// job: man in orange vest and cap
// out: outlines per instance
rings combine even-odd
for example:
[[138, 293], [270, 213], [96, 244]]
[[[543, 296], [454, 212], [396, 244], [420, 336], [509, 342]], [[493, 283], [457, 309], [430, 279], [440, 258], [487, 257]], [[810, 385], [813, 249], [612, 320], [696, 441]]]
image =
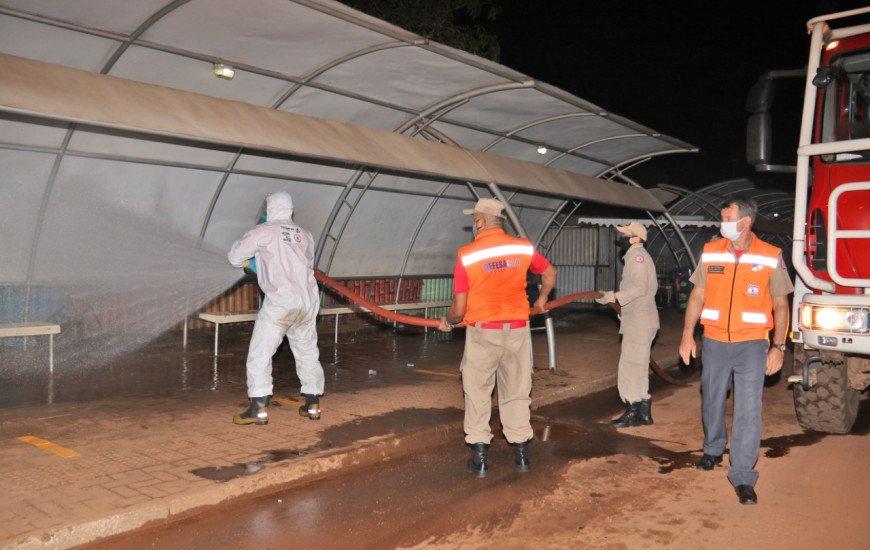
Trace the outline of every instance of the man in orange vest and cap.
[[460, 367], [465, 398], [464, 440], [471, 447], [472, 455], [465, 467], [476, 477], [487, 477], [487, 452], [493, 437], [490, 427], [492, 395], [497, 380], [498, 390], [499, 414], [505, 437], [514, 450], [514, 465], [519, 472], [529, 471], [528, 445], [534, 436], [530, 421], [532, 374], [529, 319], [530, 307], [526, 292], [527, 271], [541, 275], [542, 283], [539, 296], [533, 306], [543, 309], [556, 280], [556, 269], [540, 254], [528, 240], [507, 235], [503, 229], [503, 205], [499, 200], [485, 198], [477, 201], [475, 208], [462, 211], [473, 216], [475, 237], [472, 243], [460, 248], [454, 270], [454, 298], [447, 315], [441, 318], [439, 331], [451, 331], [454, 325], [464, 321], [467, 327], [464, 353]]
[[[702, 411], [705, 434], [702, 457], [697, 464], [698, 469], [709, 471], [721, 462], [728, 438], [725, 419], [726, 400], [733, 381], [734, 389], [733, 419], [728, 478], [734, 487], [740, 504], [756, 504], [757, 496], [754, 489], [759, 473], [754, 469], [760, 450], [764, 377], [778, 372], [782, 367], [789, 320], [788, 294], [794, 290], [779, 248], [760, 240], [751, 230], [757, 214], [757, 205], [752, 198], [738, 197], [724, 203], [721, 210], [721, 233], [724, 238], [706, 243], [699, 265], [690, 278], [694, 286], [687, 305], [684, 328], [679, 351], [684, 363], [696, 356], [695, 327], [699, 319], [704, 327], [702, 342]], [[772, 328], [772, 342], [768, 337]]]

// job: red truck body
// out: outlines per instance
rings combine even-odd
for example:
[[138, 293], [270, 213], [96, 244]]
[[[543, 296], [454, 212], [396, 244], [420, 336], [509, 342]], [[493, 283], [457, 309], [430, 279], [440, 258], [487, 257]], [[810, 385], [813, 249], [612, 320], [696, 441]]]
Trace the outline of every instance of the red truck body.
[[811, 40], [796, 169], [795, 204], [792, 263], [797, 273], [793, 315], [794, 373], [789, 379], [793, 384], [797, 418], [804, 427], [825, 432], [844, 433], [850, 430], [856, 419], [859, 401], [870, 383], [870, 24], [865, 23], [870, 7], [816, 18], [808, 22]]

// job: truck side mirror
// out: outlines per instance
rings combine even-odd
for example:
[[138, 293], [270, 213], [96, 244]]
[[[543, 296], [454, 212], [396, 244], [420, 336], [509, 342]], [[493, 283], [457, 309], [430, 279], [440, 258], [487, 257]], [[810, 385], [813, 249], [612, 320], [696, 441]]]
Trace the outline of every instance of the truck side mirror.
[[750, 115], [747, 125], [746, 146], [746, 154], [747, 162], [754, 167], [771, 164], [771, 118], [770, 113], [766, 111], [759, 111]]
[[748, 164], [757, 168], [769, 165], [771, 161], [771, 141], [772, 137], [771, 120], [769, 111], [773, 103], [775, 84], [773, 79], [762, 76], [751, 88], [747, 97], [746, 110], [751, 113], [747, 123], [746, 142], [746, 157]]
[[760, 111], [769, 111], [773, 103], [775, 88], [774, 80], [770, 78], [761, 78], [751, 88], [747, 97], [746, 108], [747, 112], [754, 113]]

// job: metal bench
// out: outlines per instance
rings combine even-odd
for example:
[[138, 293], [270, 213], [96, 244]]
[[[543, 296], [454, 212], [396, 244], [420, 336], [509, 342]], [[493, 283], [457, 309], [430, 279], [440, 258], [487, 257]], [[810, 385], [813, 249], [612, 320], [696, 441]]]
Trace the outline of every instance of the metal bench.
[[[24, 322], [20, 323], [12, 323], [0, 324], [0, 338], [5, 337], [23, 337], [49, 335], [50, 347], [49, 356], [50, 372], [53, 372], [53, 335], [61, 332], [61, 328], [59, 324], [48, 322]], [[25, 341], [25, 350], [26, 348], [26, 339]]]
[[[256, 321], [258, 310], [245, 310], [241, 311], [211, 312], [203, 312], [196, 315], [198, 319], [215, 324], [214, 354], [218, 355], [219, 329], [221, 324], [251, 322]], [[422, 302], [378, 305], [381, 308], [389, 311], [423, 309], [424, 316], [428, 316], [428, 309], [436, 307], [446, 307], [451, 305], [452, 301], [432, 301], [428, 302]], [[320, 309], [319, 316], [336, 315], [335, 342], [338, 343], [338, 317], [342, 314], [351, 314], [370, 311], [366, 308], [361, 306], [348, 307], [324, 307]], [[183, 330], [183, 348], [187, 348], [187, 319], [185, 319]]]
[[[248, 322], [253, 322], [257, 319], [258, 310], [246, 310], [242, 311], [214, 312], [204, 312], [197, 314], [197, 318], [204, 321], [210, 322], [215, 324], [215, 329], [214, 352], [216, 356], [218, 353], [219, 329], [221, 324]], [[185, 318], [183, 330], [183, 348], [186, 349], [187, 345], [187, 318]]]

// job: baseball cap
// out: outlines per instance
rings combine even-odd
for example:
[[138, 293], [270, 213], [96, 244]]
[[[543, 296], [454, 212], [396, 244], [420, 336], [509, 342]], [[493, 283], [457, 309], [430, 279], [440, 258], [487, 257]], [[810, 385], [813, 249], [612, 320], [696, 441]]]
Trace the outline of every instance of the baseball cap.
[[623, 234], [629, 236], [637, 236], [646, 242], [647, 238], [647, 229], [641, 224], [637, 222], [632, 222], [625, 226], [615, 226], [618, 231]]
[[502, 212], [504, 205], [499, 200], [488, 198], [483, 198], [478, 200], [474, 208], [472, 209], [464, 209], [462, 213], [467, 215], [475, 213], [475, 212], [485, 214], [496, 216], [501, 218], [505, 218], [505, 216]]

